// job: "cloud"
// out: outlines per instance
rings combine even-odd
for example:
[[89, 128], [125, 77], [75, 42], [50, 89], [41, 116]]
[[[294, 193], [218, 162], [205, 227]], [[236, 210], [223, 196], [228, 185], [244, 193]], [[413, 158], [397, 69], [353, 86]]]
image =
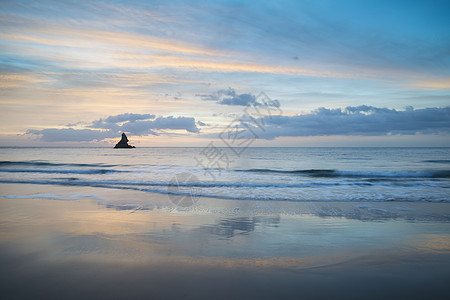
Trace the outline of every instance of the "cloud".
[[151, 119], [155, 118], [155, 115], [149, 114], [139, 114], [129, 113], [126, 113], [117, 115], [113, 116], [110, 116], [105, 119], [105, 122], [110, 123], [115, 123], [128, 121], [133, 122], [138, 120], [142, 120]]
[[198, 133], [199, 131], [194, 118], [190, 117], [176, 117], [170, 116], [168, 117], [159, 117], [152, 121], [144, 121], [128, 122], [119, 127], [121, 131], [129, 132], [135, 135], [148, 135], [146, 134], [159, 135], [153, 130], [164, 130], [168, 129], [177, 130], [185, 130], [192, 133]]
[[[254, 96], [250, 94], [241, 94], [234, 97], [229, 98], [225, 98], [217, 102], [218, 104], [229, 105], [247, 106], [248, 105], [255, 101], [255, 96]], [[254, 103], [257, 104], [257, 102]]]
[[65, 128], [61, 129], [53, 128], [48, 128], [41, 130], [33, 130], [31, 129], [26, 132], [26, 134], [37, 135], [41, 135], [40, 140], [46, 142], [87, 142], [97, 140], [99, 141], [104, 139], [109, 138], [117, 137], [117, 133], [110, 131], [105, 131], [86, 129], [81, 129]]
[[222, 89], [210, 94], [197, 94], [196, 96], [202, 97], [201, 98], [202, 100], [209, 101], [220, 101], [223, 97], [224, 96], [228, 96], [235, 97], [236, 95], [236, 93], [234, 89], [230, 87], [227, 89]]
[[266, 100], [264, 96], [261, 103], [260, 98], [261, 95], [257, 97], [251, 94], [243, 93], [245, 94], [237, 94], [235, 90], [229, 87], [228, 89], [222, 89], [210, 94], [197, 94], [202, 100], [209, 101], [215, 101], [217, 104], [233, 106], [246, 106], [250, 105], [257, 106], [261, 106], [266, 105], [274, 107], [280, 107], [280, 102], [277, 100], [271, 100], [266, 104], [267, 98]]
[[[9, 2], [2, 7], [3, 32], [0, 37], [3, 42], [7, 65], [18, 66], [29, 65], [33, 74], [47, 70], [47, 75], [53, 77], [54, 71], [64, 72], [68, 70], [116, 70], [118, 74], [136, 71], [148, 73], [148, 69], [169, 72], [174, 68], [179, 72], [187, 71], [186, 78], [192, 73], [207, 72], [206, 77], [210, 78], [210, 72], [251, 72], [320, 77], [324, 76], [359, 78], [364, 74], [370, 78], [374, 76], [397, 81], [399, 71], [410, 80], [430, 79], [430, 74], [444, 75], [448, 79], [448, 56], [447, 19], [441, 15], [449, 5], [425, 2], [413, 5], [408, 10], [400, 9], [391, 3], [375, 2], [369, 5], [372, 9], [350, 2], [338, 5], [321, 5], [314, 2], [292, 1], [281, 6], [270, 2], [246, 2], [240, 5], [237, 12], [235, 5], [228, 3], [211, 3], [199, 9], [182, 2], [177, 5], [162, 3], [154, 6], [142, 3], [79, 2], [51, 2], [42, 1], [38, 4]], [[425, 82], [419, 84], [428, 87]]]
[[101, 118], [98, 120], [93, 121], [91, 125], [87, 127], [94, 128], [107, 129], [112, 130], [119, 131], [121, 127], [118, 123], [129, 122], [135, 122], [139, 120], [143, 120], [154, 119], [156, 115], [147, 114], [143, 114], [123, 113], [125, 114], [121, 114], [112, 116], [108, 116], [107, 118], [103, 119]]
[[239, 106], [246, 106], [252, 104], [259, 107], [262, 103], [257, 102], [255, 96], [247, 93], [241, 94], [237, 94], [235, 90], [229, 87], [228, 89], [222, 89], [210, 94], [206, 94], [196, 95], [201, 97], [202, 100], [209, 101], [217, 101], [215, 102], [222, 105]]
[[197, 128], [195, 119], [191, 117], [175, 117], [171, 116], [165, 117], [159, 117], [155, 119], [155, 115], [147, 114], [132, 114], [126, 113], [121, 115], [110, 116], [104, 119], [100, 119], [93, 122], [89, 127], [94, 128], [106, 129], [118, 132], [120, 131], [127, 132], [133, 135], [139, 135], [139, 136], [151, 134], [152, 135], [160, 135], [155, 131], [168, 129], [177, 130], [186, 130], [187, 132], [196, 133], [200, 130]]
[[40, 130], [30, 129], [25, 134], [38, 135], [42, 141], [49, 142], [81, 142], [98, 141], [110, 138], [115, 138], [119, 136], [121, 131], [129, 134], [139, 136], [151, 135], [170, 134], [164, 130], [184, 130], [190, 133], [197, 133], [200, 131], [196, 125], [196, 118], [179, 116], [179, 117], [170, 116], [164, 117], [162, 116], [155, 118], [155, 115], [149, 114], [140, 114], [126, 113], [110, 116], [93, 121], [89, 126], [88, 124], [89, 129], [60, 128], [49, 128]]
[[417, 133], [426, 134], [450, 133], [450, 106], [439, 108], [432, 108], [416, 109], [409, 107], [404, 110], [399, 110], [362, 105], [360, 106], [351, 106], [344, 108], [331, 109], [322, 107], [310, 113], [302, 115], [286, 116], [274, 116], [261, 118], [258, 120], [259, 124], [264, 124], [264, 130], [258, 129], [255, 125], [253, 128], [260, 138], [271, 140], [278, 137], [287, 136], [295, 137], [306, 136], [323, 136], [336, 135], [359, 136], [379, 136], [396, 134], [409, 135], [413, 135]]

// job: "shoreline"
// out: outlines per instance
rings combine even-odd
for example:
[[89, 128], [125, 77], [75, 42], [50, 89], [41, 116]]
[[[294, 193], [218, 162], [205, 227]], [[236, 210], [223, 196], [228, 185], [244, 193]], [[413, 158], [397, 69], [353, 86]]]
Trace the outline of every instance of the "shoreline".
[[287, 201], [265, 200], [244, 200], [217, 198], [199, 197], [193, 205], [185, 207], [178, 206], [173, 202], [170, 195], [161, 193], [144, 191], [115, 189], [100, 187], [72, 186], [6, 183], [0, 183], [0, 198], [23, 199], [50, 199], [62, 201], [71, 201], [84, 198], [91, 198], [107, 208], [132, 211], [143, 210], [164, 209], [168, 211], [190, 212], [201, 211], [233, 216], [269, 215], [273, 214], [286, 215], [312, 215], [325, 218], [330, 217], [339, 217], [358, 220], [369, 221], [398, 220], [429, 222], [450, 222], [450, 203], [443, 202], [383, 201]]

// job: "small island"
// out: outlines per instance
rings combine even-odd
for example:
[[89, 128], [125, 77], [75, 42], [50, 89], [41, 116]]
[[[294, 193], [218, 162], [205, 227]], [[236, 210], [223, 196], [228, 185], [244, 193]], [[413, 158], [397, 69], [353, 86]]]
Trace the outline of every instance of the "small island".
[[124, 134], [126, 133], [122, 133], [122, 136], [120, 141], [115, 145], [114, 149], [121, 148], [135, 148], [135, 146], [132, 146], [128, 144], [128, 139], [126, 135]]

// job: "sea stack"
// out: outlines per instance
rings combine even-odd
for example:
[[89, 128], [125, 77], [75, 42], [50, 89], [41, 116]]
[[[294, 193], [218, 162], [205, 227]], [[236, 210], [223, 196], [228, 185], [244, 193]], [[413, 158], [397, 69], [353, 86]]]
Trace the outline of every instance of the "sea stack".
[[119, 148], [135, 148], [135, 146], [132, 146], [128, 144], [128, 139], [126, 135], [124, 134], [126, 133], [122, 133], [122, 136], [120, 141], [115, 145], [114, 149]]

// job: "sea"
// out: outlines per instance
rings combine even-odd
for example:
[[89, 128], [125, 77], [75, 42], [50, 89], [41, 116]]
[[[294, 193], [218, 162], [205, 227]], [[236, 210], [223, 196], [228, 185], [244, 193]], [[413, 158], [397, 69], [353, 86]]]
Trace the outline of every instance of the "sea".
[[[198, 147], [116, 149], [108, 148], [56, 148], [4, 147], [0, 149], [0, 183], [45, 185], [49, 187], [47, 196], [51, 196], [53, 186], [67, 186], [122, 190], [130, 190], [167, 195], [176, 205], [185, 206], [194, 205], [199, 197], [242, 200], [305, 202], [450, 202], [450, 148], [372, 148], [368, 147], [354, 148], [253, 148], [233, 149], [208, 147]], [[0, 190], [1, 195], [7, 197], [18, 197], [31, 195], [9, 195], [7, 190]]]

